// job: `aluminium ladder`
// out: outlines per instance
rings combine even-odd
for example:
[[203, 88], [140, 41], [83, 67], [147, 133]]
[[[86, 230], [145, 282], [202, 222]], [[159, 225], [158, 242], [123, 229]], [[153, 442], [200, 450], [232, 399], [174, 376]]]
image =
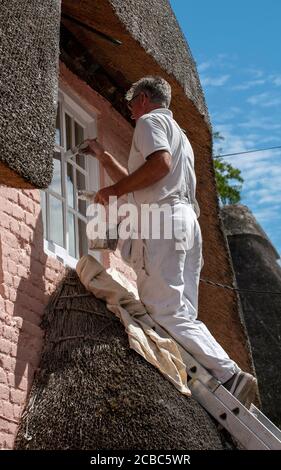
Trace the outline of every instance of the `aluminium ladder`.
[[[187, 373], [190, 378], [187, 383], [192, 393], [192, 395], [243, 447], [248, 450], [281, 450], [281, 430], [274, 425], [260, 410], [253, 405], [248, 409], [244, 406], [216, 379], [182, 347], [177, 343], [182, 359], [186, 366]], [[166, 331], [157, 325], [157, 328], [162, 336], [172, 338]]]

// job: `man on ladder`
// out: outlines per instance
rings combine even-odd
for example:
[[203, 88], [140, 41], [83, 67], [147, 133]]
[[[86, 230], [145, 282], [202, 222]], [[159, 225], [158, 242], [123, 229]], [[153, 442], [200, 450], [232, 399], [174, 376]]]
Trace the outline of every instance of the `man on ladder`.
[[160, 239], [146, 238], [129, 240], [124, 243], [123, 255], [129, 254], [125, 260], [129, 262], [137, 274], [137, 283], [140, 299], [155, 322], [163, 329], [201, 364], [240, 401], [246, 406], [249, 406], [255, 394], [257, 386], [256, 379], [250, 374], [242, 371], [217, 342], [203, 323], [197, 319], [198, 301], [198, 288], [202, 264], [202, 241], [200, 227], [197, 220], [199, 209], [195, 196], [196, 182], [193, 150], [186, 136], [173, 118], [172, 112], [168, 109], [171, 101], [171, 87], [163, 78], [149, 76], [141, 79], [132, 85], [126, 96], [129, 108], [136, 123], [128, 164], [128, 171], [95, 139], [86, 141], [88, 145], [82, 152], [95, 156], [100, 162], [115, 183], [102, 189], [96, 194], [95, 202], [107, 205], [111, 196], [121, 196], [129, 193], [129, 201], [135, 204], [140, 214], [142, 204], [169, 204], [172, 209], [172, 218], [174, 223], [180, 223], [184, 230], [181, 248], [177, 249], [178, 239], [174, 235], [171, 240], [165, 238], [164, 230], [160, 226]]

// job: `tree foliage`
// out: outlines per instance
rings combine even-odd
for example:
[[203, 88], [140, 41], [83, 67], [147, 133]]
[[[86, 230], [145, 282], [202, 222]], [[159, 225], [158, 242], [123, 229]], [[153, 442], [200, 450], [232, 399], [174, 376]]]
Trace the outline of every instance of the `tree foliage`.
[[[216, 181], [218, 193], [220, 201], [223, 205], [228, 204], [235, 204], [239, 203], [241, 199], [241, 195], [242, 185], [244, 181], [241, 175], [241, 171], [233, 166], [222, 158], [218, 157], [222, 153], [222, 149], [220, 148], [214, 160], [214, 164]], [[218, 131], [212, 134], [215, 141], [221, 140], [225, 140], [223, 136], [222, 137]]]

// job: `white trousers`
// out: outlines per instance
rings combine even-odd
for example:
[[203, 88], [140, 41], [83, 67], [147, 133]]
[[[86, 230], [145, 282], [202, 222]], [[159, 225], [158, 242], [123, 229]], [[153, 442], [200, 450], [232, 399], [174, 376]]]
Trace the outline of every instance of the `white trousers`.
[[195, 214], [191, 206], [180, 202], [173, 206], [173, 224], [181, 223], [181, 231], [184, 235], [184, 244], [179, 244], [179, 239], [174, 236], [170, 239], [164, 239], [162, 228], [160, 232], [160, 239], [142, 239], [132, 240], [130, 255], [127, 259], [137, 274], [137, 285], [140, 299], [155, 322], [167, 331], [173, 339], [184, 348], [215, 377], [222, 382], [226, 381], [235, 373], [240, 370], [236, 363], [232, 361], [224, 350], [217, 342], [203, 323], [197, 319], [198, 305], [198, 290], [202, 260], [202, 240], [200, 227]]

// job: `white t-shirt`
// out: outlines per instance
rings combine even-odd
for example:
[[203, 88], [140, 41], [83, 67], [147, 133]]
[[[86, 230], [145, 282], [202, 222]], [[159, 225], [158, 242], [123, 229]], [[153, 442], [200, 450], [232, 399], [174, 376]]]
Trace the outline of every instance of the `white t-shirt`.
[[166, 150], [171, 154], [172, 158], [170, 172], [162, 179], [150, 186], [144, 189], [135, 191], [133, 194], [134, 199], [137, 204], [147, 203], [147, 204], [159, 202], [168, 197], [180, 194], [188, 194], [190, 202], [194, 205], [195, 212], [199, 217], [199, 207], [195, 198], [196, 184], [196, 178], [194, 168], [194, 156], [192, 148], [189, 141], [184, 133], [174, 119], [171, 110], [164, 108], [157, 108], [138, 119], [134, 133], [128, 163], [128, 169], [130, 174], [132, 173], [145, 163], [147, 157], [154, 152], [161, 150]]

